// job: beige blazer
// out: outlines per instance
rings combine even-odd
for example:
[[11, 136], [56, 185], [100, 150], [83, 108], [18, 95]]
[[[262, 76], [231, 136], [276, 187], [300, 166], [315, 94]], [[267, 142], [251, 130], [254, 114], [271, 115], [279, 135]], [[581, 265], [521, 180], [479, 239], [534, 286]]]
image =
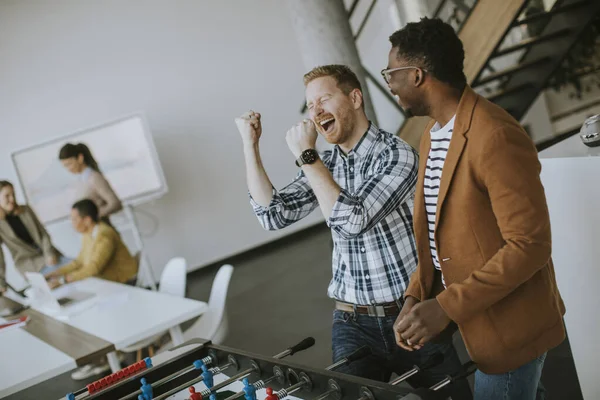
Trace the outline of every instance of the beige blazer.
[[[11, 254], [17, 269], [22, 273], [27, 271], [32, 272], [39, 272], [46, 264], [46, 257], [53, 256], [59, 259], [62, 254], [53, 246], [49, 235], [33, 211], [28, 205], [20, 206], [20, 217], [24, 225], [39, 249], [33, 247], [16, 236], [10, 225], [4, 218], [0, 218], [0, 244], [5, 244]], [[3, 252], [0, 250], [0, 287], [5, 287], [5, 262]]]
[[102, 174], [88, 167], [82, 174], [80, 184], [77, 190], [76, 201], [87, 199], [91, 200], [95, 203], [99, 210], [99, 217], [102, 218], [107, 217], [111, 214], [118, 212], [122, 209], [122, 204], [109, 183]]

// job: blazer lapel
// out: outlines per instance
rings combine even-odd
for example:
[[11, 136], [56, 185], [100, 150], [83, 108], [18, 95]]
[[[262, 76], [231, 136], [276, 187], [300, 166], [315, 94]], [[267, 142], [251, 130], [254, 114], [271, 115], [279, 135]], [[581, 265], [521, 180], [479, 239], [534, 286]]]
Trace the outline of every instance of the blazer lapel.
[[429, 249], [429, 240], [428, 223], [426, 213], [424, 194], [424, 180], [427, 161], [431, 145], [430, 132], [433, 122], [428, 125], [422, 136], [419, 151], [419, 168], [416, 188], [413, 217], [414, 217], [414, 232], [417, 243], [417, 248], [420, 267], [419, 270], [419, 281], [424, 298], [428, 298], [433, 284], [434, 270]]
[[35, 243], [41, 246], [41, 238], [38, 231], [35, 223], [31, 214], [25, 209], [20, 215], [21, 220]]
[[[38, 233], [34, 222], [30, 215], [27, 211], [23, 211], [19, 216], [19, 217], [28, 231], [35, 243], [41, 243], [41, 239]], [[19, 243], [21, 246], [26, 247], [30, 249], [34, 247], [24, 241], [15, 234], [10, 224], [4, 219], [0, 219], [0, 231], [8, 238]]]
[[470, 127], [473, 116], [473, 110], [478, 98], [476, 93], [469, 87], [467, 86], [464, 91], [457, 110], [451, 141], [443, 167], [437, 205], [437, 212], [435, 230], [436, 232], [441, 218], [444, 203], [456, 169], [467, 142], [466, 134]]
[[466, 138], [461, 134], [457, 134], [457, 132], [453, 132], [450, 144], [443, 167], [438, 198], [437, 208], [436, 229], [439, 221], [439, 217], [451, 182], [456, 168], [465, 146], [466, 142]]
[[0, 219], [0, 231], [5, 237], [9, 237], [14, 240], [17, 239], [18, 241], [18, 238], [14, 233], [12, 228], [8, 222], [3, 218], [4, 219]]
[[426, 231], [427, 224], [425, 204], [424, 201], [424, 179], [427, 161], [431, 145], [429, 130], [428, 128], [422, 135], [419, 153], [419, 163], [418, 176], [416, 186], [414, 213], [414, 223], [415, 235], [421, 239]]

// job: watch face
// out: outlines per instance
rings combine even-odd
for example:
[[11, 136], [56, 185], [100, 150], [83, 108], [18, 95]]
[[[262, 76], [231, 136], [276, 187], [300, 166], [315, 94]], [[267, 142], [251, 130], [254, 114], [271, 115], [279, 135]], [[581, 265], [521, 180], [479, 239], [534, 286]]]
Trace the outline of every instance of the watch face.
[[314, 163], [317, 160], [318, 154], [314, 149], [307, 149], [309, 150], [305, 150], [302, 154], [302, 158], [305, 163], [310, 164]]

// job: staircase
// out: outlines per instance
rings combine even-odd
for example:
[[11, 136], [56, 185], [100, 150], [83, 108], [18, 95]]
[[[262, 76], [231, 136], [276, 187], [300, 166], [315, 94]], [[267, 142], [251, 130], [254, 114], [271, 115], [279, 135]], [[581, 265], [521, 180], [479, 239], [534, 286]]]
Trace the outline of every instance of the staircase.
[[[558, 0], [549, 11], [540, 11], [532, 14], [527, 0], [480, 0], [475, 5], [458, 34], [464, 45], [466, 56], [464, 69], [468, 82], [477, 92], [505, 109], [518, 120], [522, 118], [541, 92], [545, 90], [552, 76], [584, 31], [600, 13], [600, 0]], [[422, 117], [409, 119], [400, 129], [399, 135], [416, 148], [429, 118]]]

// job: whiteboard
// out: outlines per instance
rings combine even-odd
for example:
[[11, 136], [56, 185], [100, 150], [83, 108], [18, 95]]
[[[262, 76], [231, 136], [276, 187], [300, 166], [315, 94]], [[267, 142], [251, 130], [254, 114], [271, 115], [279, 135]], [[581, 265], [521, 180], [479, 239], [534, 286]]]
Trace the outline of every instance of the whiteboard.
[[135, 114], [23, 149], [13, 152], [11, 156], [22, 190], [27, 202], [36, 212], [42, 223], [46, 224], [64, 219], [69, 216], [71, 206], [76, 200], [76, 187], [81, 176], [67, 172], [58, 158], [60, 148], [67, 143], [84, 143], [89, 147], [103, 174], [124, 205], [135, 205], [155, 199], [165, 194], [168, 189], [151, 134], [143, 114]]

